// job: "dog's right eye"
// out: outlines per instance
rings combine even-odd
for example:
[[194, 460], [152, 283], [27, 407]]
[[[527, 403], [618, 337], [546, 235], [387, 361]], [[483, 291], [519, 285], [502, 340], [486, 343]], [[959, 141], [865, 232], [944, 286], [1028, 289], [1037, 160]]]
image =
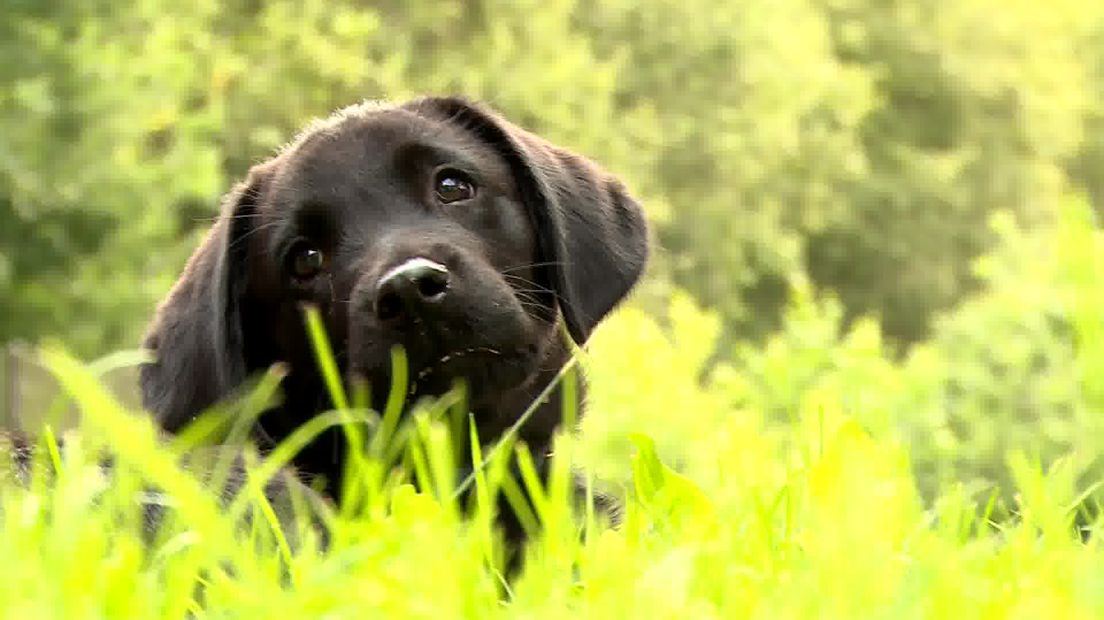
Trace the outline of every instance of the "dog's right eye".
[[454, 169], [443, 169], [437, 173], [434, 184], [434, 191], [438, 200], [444, 204], [448, 204], [473, 198], [476, 192], [475, 185], [465, 173]]
[[326, 258], [323, 252], [316, 247], [306, 242], [297, 242], [291, 249], [288, 256], [288, 267], [292, 275], [298, 280], [308, 280], [318, 275], [325, 268]]

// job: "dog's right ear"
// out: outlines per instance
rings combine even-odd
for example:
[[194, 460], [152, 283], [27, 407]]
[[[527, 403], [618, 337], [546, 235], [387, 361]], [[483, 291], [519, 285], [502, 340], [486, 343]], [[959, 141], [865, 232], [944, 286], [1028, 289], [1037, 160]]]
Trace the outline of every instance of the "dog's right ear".
[[171, 432], [177, 431], [244, 381], [246, 372], [241, 311], [241, 302], [246, 290], [248, 245], [242, 241], [256, 225], [257, 206], [263, 198], [272, 175], [271, 164], [260, 164], [252, 169], [245, 180], [234, 187], [223, 200], [220, 216], [202, 243], [189, 259], [182, 274], [160, 306], [145, 339], [144, 346], [153, 352], [156, 360], [141, 367], [140, 378], [143, 406], [153, 414], [164, 429]]
[[495, 149], [511, 168], [536, 233], [539, 252], [538, 281], [554, 292], [568, 332], [577, 343], [583, 344], [597, 324], [625, 298], [643, 274], [649, 253], [649, 232], [643, 209], [620, 181], [586, 158], [554, 145], [512, 123], [485, 106], [454, 97], [427, 97], [405, 104], [407, 110], [444, 120], [465, 130]]

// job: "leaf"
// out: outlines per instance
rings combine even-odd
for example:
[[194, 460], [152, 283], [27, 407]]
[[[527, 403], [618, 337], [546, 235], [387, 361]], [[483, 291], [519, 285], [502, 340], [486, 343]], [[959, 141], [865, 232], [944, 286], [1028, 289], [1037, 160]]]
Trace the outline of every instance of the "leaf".
[[638, 449], [631, 461], [637, 499], [657, 523], [668, 523], [675, 528], [693, 531], [695, 526], [710, 527], [716, 523], [716, 511], [712, 502], [701, 488], [693, 481], [663, 464], [659, 457], [653, 439], [641, 434], [633, 434], [629, 437]]

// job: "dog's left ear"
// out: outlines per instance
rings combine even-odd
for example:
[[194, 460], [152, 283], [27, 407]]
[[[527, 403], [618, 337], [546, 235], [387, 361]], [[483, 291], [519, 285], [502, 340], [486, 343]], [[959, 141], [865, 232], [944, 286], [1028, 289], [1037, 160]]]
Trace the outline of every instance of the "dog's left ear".
[[640, 204], [630, 196], [620, 181], [585, 158], [558, 147], [515, 125], [483, 106], [458, 98], [431, 97], [416, 100], [404, 106], [408, 110], [462, 127], [494, 147], [509, 164], [535, 229], [540, 253], [538, 271], [555, 292], [567, 327], [574, 340], [580, 344], [586, 341], [594, 327], [626, 296], [641, 276], [648, 258], [648, 228]]
[[243, 242], [256, 225], [256, 207], [271, 175], [268, 164], [259, 164], [251, 170], [246, 180], [236, 185], [223, 200], [222, 213], [203, 242], [190, 258], [183, 272], [162, 304], [146, 334], [145, 347], [155, 352], [156, 360], [140, 367], [140, 381], [144, 404], [166, 431], [175, 432], [241, 384], [246, 377], [241, 309], [247, 278], [247, 244]]

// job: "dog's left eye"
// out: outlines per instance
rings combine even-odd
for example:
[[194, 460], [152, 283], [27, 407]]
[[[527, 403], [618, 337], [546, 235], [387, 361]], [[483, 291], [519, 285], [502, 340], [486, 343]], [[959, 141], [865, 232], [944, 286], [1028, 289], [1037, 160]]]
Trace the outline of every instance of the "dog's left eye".
[[434, 184], [435, 195], [439, 201], [446, 204], [474, 198], [476, 191], [475, 185], [466, 174], [457, 170], [446, 169], [439, 172], [436, 176]]
[[306, 242], [298, 242], [291, 250], [289, 254], [288, 267], [294, 277], [300, 280], [307, 280], [318, 275], [325, 268], [325, 255], [316, 247]]

